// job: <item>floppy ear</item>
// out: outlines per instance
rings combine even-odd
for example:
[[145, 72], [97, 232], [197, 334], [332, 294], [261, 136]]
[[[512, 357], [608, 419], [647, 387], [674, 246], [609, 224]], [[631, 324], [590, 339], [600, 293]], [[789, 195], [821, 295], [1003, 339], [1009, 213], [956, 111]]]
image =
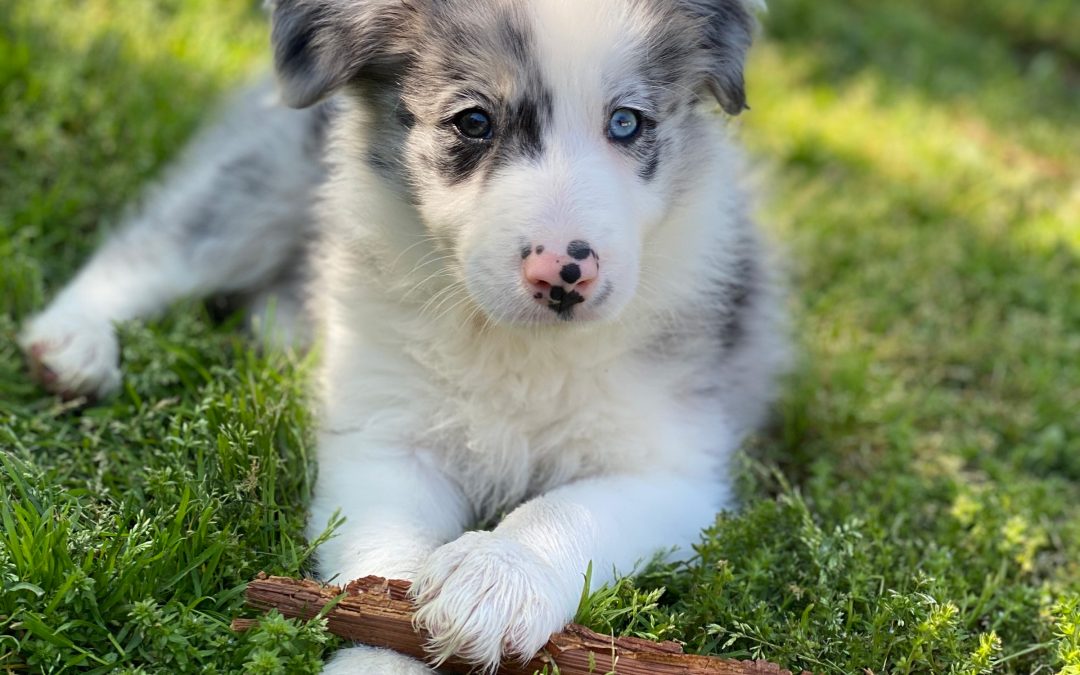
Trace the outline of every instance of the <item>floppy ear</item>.
[[753, 10], [765, 10], [764, 0], [685, 0], [691, 11], [702, 23], [704, 47], [709, 60], [705, 84], [727, 113], [736, 115], [748, 108], [744, 80], [745, 60], [752, 41], [757, 24]]
[[412, 18], [408, 3], [402, 0], [270, 0], [273, 13], [272, 36], [276, 68], [284, 102], [291, 107], [302, 108], [310, 106], [325, 98], [362, 72], [384, 70], [404, 56], [403, 35]]

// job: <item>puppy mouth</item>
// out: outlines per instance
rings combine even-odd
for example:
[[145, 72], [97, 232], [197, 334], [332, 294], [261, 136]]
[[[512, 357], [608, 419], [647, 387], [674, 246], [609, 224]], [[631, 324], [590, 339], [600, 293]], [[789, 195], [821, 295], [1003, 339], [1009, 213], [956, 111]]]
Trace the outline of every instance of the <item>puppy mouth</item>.
[[614, 290], [614, 284], [609, 280], [603, 282], [599, 289], [589, 297], [584, 296], [575, 289], [568, 291], [562, 288], [557, 287], [550, 289], [543, 301], [534, 294], [533, 299], [537, 301], [537, 307], [542, 307], [548, 310], [535, 314], [530, 321], [542, 324], [573, 322], [580, 323], [589, 322], [600, 318], [597, 312], [607, 301], [611, 296]]
[[547, 307], [554, 312], [561, 318], [568, 320], [572, 318], [575, 306], [585, 302], [585, 298], [576, 290], [565, 291], [562, 287], [552, 287], [549, 292], [549, 297], [547, 301]]

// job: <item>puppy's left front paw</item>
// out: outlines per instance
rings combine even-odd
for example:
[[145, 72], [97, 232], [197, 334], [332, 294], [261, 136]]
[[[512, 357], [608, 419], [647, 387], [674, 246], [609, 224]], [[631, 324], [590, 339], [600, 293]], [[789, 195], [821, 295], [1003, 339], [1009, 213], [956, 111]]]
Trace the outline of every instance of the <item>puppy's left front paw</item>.
[[572, 580], [561, 578], [560, 573], [530, 549], [510, 539], [488, 532], [470, 532], [436, 550], [412, 585], [412, 592], [419, 608], [415, 616], [416, 624], [430, 634], [428, 648], [438, 664], [453, 655], [493, 672], [504, 655], [526, 660], [535, 655], [555, 632], [563, 628], [573, 617], [578, 599]]

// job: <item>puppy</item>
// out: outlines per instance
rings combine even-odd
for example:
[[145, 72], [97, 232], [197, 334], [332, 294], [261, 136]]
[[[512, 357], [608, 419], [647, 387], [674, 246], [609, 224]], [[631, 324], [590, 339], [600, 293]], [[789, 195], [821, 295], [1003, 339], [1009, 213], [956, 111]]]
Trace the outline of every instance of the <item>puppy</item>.
[[[341, 581], [370, 574], [410, 579], [434, 665], [454, 654], [490, 671], [504, 658], [528, 658], [573, 616], [589, 563], [598, 586], [657, 554], [684, 555], [732, 497], [730, 457], [764, 414], [787, 356], [782, 310], [768, 256], [751, 219], [739, 152], [726, 136], [721, 111], [734, 116], [746, 107], [742, 70], [754, 27], [753, 0], [278, 0], [273, 5], [273, 42], [281, 97], [293, 110], [266, 104], [269, 84], [245, 93], [42, 315], [31, 321], [21, 340], [36, 373], [50, 389], [69, 395], [105, 396], [120, 383], [114, 322], [151, 315], [179, 296], [239, 293], [251, 296], [257, 316], [269, 293], [278, 297], [274, 335], [301, 340], [308, 322], [295, 306], [297, 280], [310, 276], [309, 305], [321, 342], [319, 474], [309, 522], [314, 536], [339, 509], [348, 520], [319, 551], [319, 571]], [[333, 656], [326, 673], [432, 673], [427, 664], [381, 650], [354, 646]]]

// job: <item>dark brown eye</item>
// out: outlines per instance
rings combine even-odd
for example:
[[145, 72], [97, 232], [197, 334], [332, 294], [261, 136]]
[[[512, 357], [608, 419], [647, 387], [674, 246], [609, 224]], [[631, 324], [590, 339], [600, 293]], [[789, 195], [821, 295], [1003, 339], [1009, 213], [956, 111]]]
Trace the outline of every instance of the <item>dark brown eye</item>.
[[473, 108], [460, 113], [454, 118], [453, 122], [455, 126], [462, 135], [472, 139], [483, 140], [491, 138], [493, 130], [493, 126], [490, 116], [485, 112], [478, 108]]

